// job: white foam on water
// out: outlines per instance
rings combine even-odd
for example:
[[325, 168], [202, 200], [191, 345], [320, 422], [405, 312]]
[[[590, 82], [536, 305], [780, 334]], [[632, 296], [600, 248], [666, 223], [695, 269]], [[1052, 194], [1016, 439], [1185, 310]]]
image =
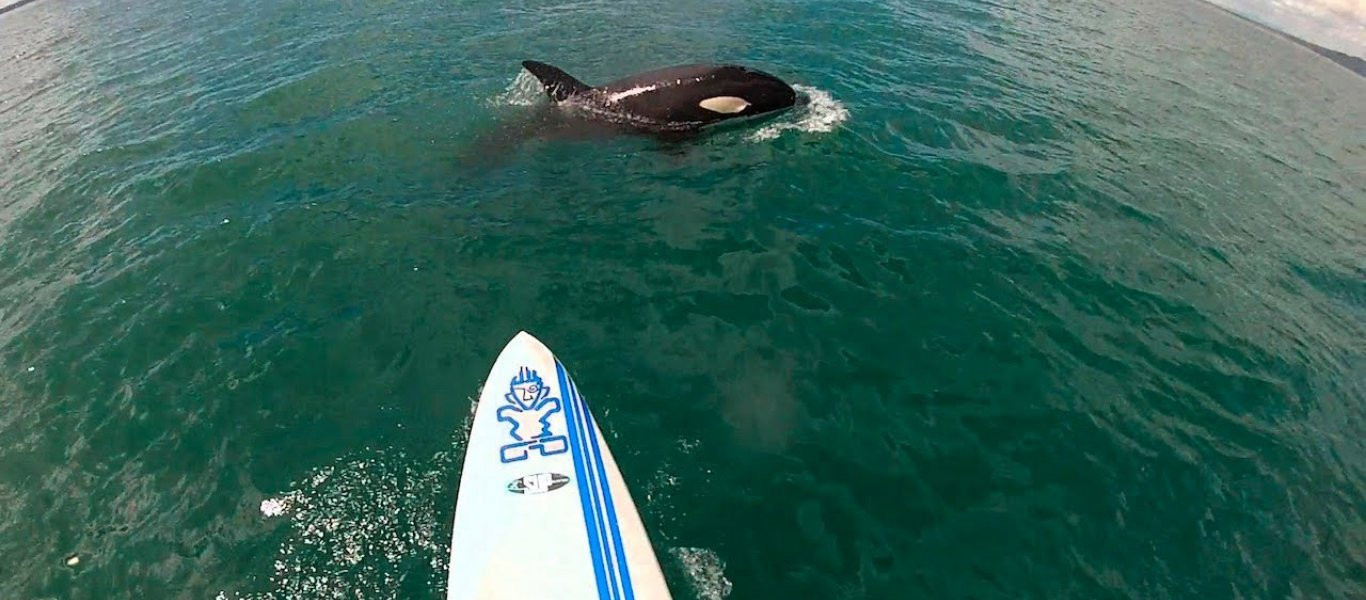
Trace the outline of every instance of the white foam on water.
[[[445, 547], [438, 543], [440, 526], [435, 517], [441, 479], [450, 472], [422, 461], [415, 464], [400, 453], [382, 451], [319, 469], [296, 484], [292, 490], [261, 503], [263, 516], [288, 515], [288, 530], [270, 565], [268, 593], [236, 597], [246, 600], [271, 600], [279, 598], [397, 598], [397, 590], [404, 576], [413, 574], [413, 562], [427, 562], [431, 589], [436, 589], [444, 578]], [[437, 464], [448, 462], [438, 458]]]
[[725, 564], [714, 551], [703, 548], [682, 547], [670, 549], [670, 553], [682, 566], [699, 600], [723, 600], [732, 592], [732, 584], [724, 575]]
[[416, 587], [432, 590], [434, 597], [444, 597], [449, 549], [445, 546], [450, 523], [437, 521], [438, 507], [447, 508], [454, 498], [447, 497], [456, 459], [466, 445], [477, 401], [472, 396], [469, 409], [449, 448], [424, 459], [413, 459], [398, 451], [368, 449], [355, 456], [315, 469], [291, 485], [289, 490], [262, 501], [259, 509], [265, 518], [280, 517], [284, 529], [281, 543], [252, 587], [268, 590], [260, 593], [221, 590], [215, 600], [374, 599], [400, 600], [400, 587], [412, 586], [414, 577], [423, 579]]
[[543, 102], [545, 98], [545, 92], [539, 81], [526, 70], [519, 70], [515, 79], [507, 85], [504, 91], [492, 99], [492, 104], [504, 106], [531, 106]]
[[268, 518], [273, 517], [280, 516], [284, 514], [288, 508], [288, 503], [286, 498], [269, 498], [262, 501], [260, 505], [260, 510], [263, 515]]
[[755, 141], [764, 141], [777, 138], [785, 131], [793, 130], [808, 133], [828, 133], [849, 118], [849, 110], [828, 92], [814, 87], [802, 85], [793, 85], [794, 89], [807, 97], [807, 104], [800, 107], [792, 114], [784, 116], [782, 120], [768, 124], [750, 135], [750, 140]]

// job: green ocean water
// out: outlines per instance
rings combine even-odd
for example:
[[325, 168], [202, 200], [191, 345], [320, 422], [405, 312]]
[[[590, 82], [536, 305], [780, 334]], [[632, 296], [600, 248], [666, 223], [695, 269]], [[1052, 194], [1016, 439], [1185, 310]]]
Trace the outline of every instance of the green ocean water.
[[[44, 0], [0, 16], [0, 598], [441, 598], [460, 459], [472, 404], [499, 349], [522, 328], [550, 344], [573, 372], [614, 449], [678, 599], [765, 598], [1366, 598], [1366, 79], [1216, 8], [1190, 0], [656, 2], [309, 2]], [[775, 120], [717, 132], [677, 149], [638, 139], [523, 139], [495, 133], [540, 107], [516, 65], [525, 58], [551, 62], [592, 83], [678, 62], [742, 61], [801, 85], [811, 104]]]

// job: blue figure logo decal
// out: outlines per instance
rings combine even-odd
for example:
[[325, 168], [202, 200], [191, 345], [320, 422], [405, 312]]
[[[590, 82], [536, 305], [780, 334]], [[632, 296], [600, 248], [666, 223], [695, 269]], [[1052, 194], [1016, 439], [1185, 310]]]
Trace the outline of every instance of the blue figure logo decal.
[[527, 459], [531, 450], [537, 450], [543, 457], [568, 452], [568, 441], [565, 435], [553, 435], [549, 421], [552, 415], [562, 410], [560, 399], [549, 397], [550, 391], [536, 371], [523, 366], [509, 384], [509, 390], [504, 397], [508, 404], [500, 407], [496, 410], [497, 420], [511, 424], [510, 436], [517, 441], [500, 447], [500, 458], [503, 463], [511, 463]]

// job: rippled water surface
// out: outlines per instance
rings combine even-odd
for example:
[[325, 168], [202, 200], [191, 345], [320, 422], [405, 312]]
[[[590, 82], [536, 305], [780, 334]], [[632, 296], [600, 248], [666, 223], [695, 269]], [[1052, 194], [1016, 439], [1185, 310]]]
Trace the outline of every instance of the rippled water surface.
[[[1366, 598], [1366, 102], [1366, 80], [1223, 11], [1189, 0], [785, 2], [244, 2], [46, 0], [0, 15], [0, 598], [438, 598], [470, 406], [497, 351], [520, 328], [535, 332], [572, 368], [608, 435], [678, 598]], [[553, 63], [592, 83], [683, 61], [743, 61], [800, 84], [811, 104], [770, 122], [723, 130], [678, 148], [636, 138], [554, 139], [514, 126], [538, 108], [516, 65], [528, 57]]]

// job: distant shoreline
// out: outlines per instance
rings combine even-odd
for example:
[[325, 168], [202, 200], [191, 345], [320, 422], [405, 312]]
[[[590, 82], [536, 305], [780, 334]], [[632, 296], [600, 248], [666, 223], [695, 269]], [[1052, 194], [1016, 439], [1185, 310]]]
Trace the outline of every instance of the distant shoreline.
[[1360, 76], [1366, 77], [1366, 59], [1318, 45], [1286, 32], [1277, 29], [1257, 20], [1212, 2], [1206, 2], [1211, 6], [1254, 25], [1286, 38], [1330, 60]]
[[0, 15], [19, 8], [34, 2], [38, 0], [14, 0], [12, 3], [6, 4], [3, 3], [9, 0], [0, 0]]

